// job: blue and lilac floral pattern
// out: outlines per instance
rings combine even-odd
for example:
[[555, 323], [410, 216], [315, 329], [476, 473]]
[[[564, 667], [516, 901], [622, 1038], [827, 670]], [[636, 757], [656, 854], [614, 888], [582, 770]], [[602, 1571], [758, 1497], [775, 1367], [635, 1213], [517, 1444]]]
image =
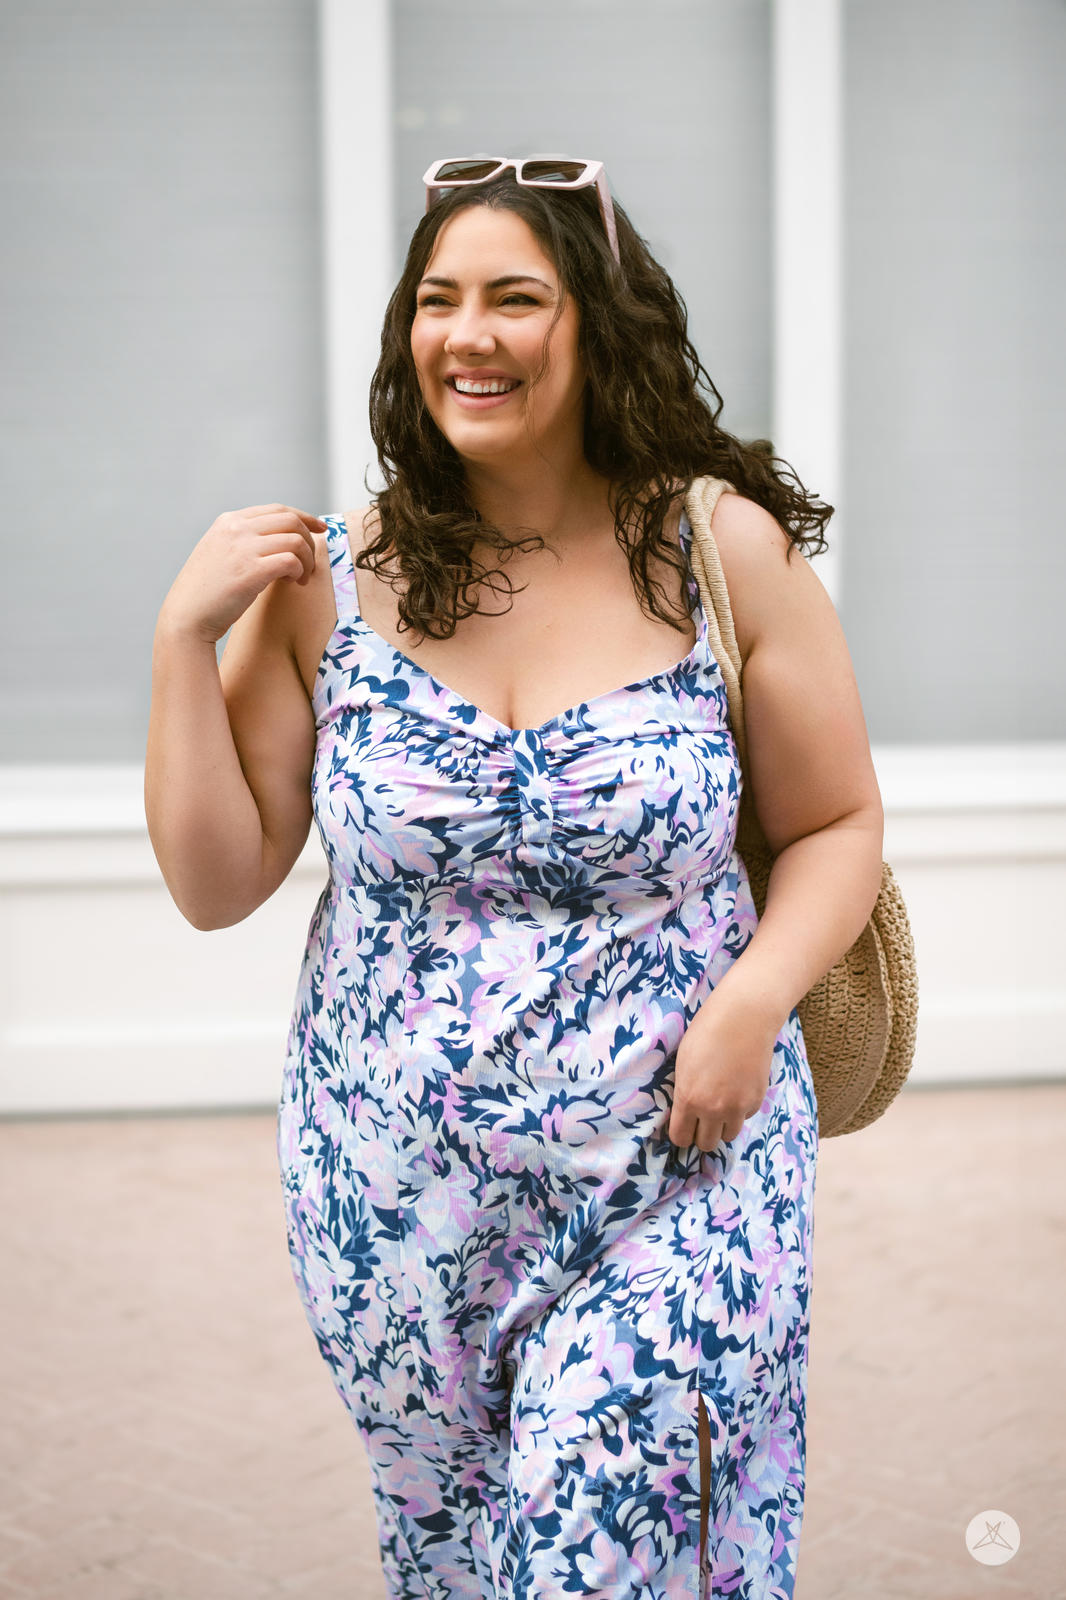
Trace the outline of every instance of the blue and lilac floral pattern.
[[[331, 870], [311, 923], [294, 1006], [281, 1091], [278, 1142], [290, 1260], [309, 1325], [369, 1456], [383, 1570], [390, 1600], [702, 1600], [786, 1600], [793, 1595], [804, 1491], [806, 1372], [817, 1125], [815, 1097], [797, 1012], [777, 1034], [766, 1099], [736, 1137], [706, 1154], [667, 1139], [676, 1047], [702, 1002], [753, 937], [757, 918], [735, 836], [741, 778], [723, 684], [694, 580], [689, 589], [698, 642], [674, 667], [586, 701], [532, 729], [513, 730], [451, 690], [363, 622], [344, 519], [326, 518], [338, 618], [315, 681], [314, 812]], [[706, 1561], [700, 1563], [697, 1395], [703, 1395], [712, 1445]]]

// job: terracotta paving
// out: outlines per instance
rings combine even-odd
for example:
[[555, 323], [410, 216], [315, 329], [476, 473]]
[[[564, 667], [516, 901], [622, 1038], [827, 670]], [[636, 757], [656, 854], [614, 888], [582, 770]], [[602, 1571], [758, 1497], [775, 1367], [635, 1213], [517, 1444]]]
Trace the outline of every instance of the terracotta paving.
[[[2, 1420], [0, 1424], [0, 1595], [79, 1600], [261, 1600], [277, 1596], [384, 1600], [367, 1464], [303, 1316], [287, 1262], [271, 1112], [0, 1121]], [[808, 1406], [808, 1490], [795, 1600], [1066, 1600], [1066, 1178], [1066, 1083], [972, 1089], [908, 1088], [882, 1121], [856, 1135], [823, 1142], [819, 1160]], [[1018, 1554], [1002, 1566], [979, 1566], [964, 1544], [968, 1521], [986, 1509], [1009, 1513], [1021, 1529]]]

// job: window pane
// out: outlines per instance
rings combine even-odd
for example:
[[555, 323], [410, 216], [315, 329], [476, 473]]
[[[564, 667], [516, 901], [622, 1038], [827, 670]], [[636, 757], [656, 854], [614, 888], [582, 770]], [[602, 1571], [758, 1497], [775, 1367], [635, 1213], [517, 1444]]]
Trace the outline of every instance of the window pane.
[[844, 611], [872, 739], [923, 742], [1066, 738], [1066, 689], [1061, 621], [1066, 573], [1058, 485], [1066, 427], [1063, 263], [1066, 258], [1066, 116], [1066, 8], [1057, 0], [903, 0], [891, 5], [849, 0], [845, 8], [845, 481], [848, 536], [843, 558]]
[[4, 6], [2, 26], [2, 292], [6, 315], [3, 391], [4, 572], [0, 641], [0, 760], [138, 760], [143, 754], [149, 698], [150, 644], [158, 607], [193, 545], [222, 511], [277, 499], [318, 512], [325, 465], [321, 336], [316, 28], [314, 0], [231, 7], [163, 0], [146, 7], [103, 0], [83, 9], [55, 0], [17, 0]]

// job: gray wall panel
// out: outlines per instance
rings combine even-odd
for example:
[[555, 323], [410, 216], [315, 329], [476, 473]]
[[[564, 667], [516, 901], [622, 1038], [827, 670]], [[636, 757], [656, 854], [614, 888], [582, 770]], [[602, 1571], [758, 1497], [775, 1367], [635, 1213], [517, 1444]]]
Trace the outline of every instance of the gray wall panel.
[[902, 0], [893, 6], [850, 0], [845, 8], [846, 303], [845, 474], [848, 536], [844, 552], [843, 608], [872, 738], [920, 742], [1066, 738], [1066, 674], [1060, 617], [1066, 593], [1066, 554], [1057, 502], [1066, 422], [1066, 318], [1062, 268], [1066, 257], [1066, 115], [1066, 6], [1056, 0]]
[[267, 0], [216, 7], [201, 0], [146, 4], [101, 0], [85, 6], [50, 0], [9, 0], [2, 12], [0, 184], [6, 225], [0, 247], [5, 350], [0, 438], [5, 505], [3, 611], [0, 633], [0, 758], [7, 760], [137, 760], [143, 753], [149, 693], [150, 642], [158, 605], [194, 543], [222, 510], [277, 499], [319, 511], [325, 473], [321, 324], [316, 31], [314, 0]]

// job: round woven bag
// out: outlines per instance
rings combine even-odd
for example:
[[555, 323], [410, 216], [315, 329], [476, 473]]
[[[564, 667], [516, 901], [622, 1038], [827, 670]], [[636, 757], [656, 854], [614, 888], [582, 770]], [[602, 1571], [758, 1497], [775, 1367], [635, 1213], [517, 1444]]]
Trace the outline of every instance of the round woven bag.
[[[917, 1025], [918, 987], [912, 934], [904, 900], [890, 866], [883, 861], [880, 892], [869, 921], [858, 939], [797, 1005], [817, 1100], [819, 1138], [855, 1132], [880, 1117], [901, 1089], [912, 1066]], [[692, 565], [703, 599], [711, 645], [727, 688], [731, 726], [744, 779], [738, 816], [737, 849], [744, 863], [758, 917], [763, 917], [773, 855], [758, 821], [746, 776], [746, 746], [741, 688], [741, 662], [724, 575], [709, 523], [721, 492], [736, 489], [727, 480], [705, 477], [694, 481], [684, 501], [693, 532]]]

